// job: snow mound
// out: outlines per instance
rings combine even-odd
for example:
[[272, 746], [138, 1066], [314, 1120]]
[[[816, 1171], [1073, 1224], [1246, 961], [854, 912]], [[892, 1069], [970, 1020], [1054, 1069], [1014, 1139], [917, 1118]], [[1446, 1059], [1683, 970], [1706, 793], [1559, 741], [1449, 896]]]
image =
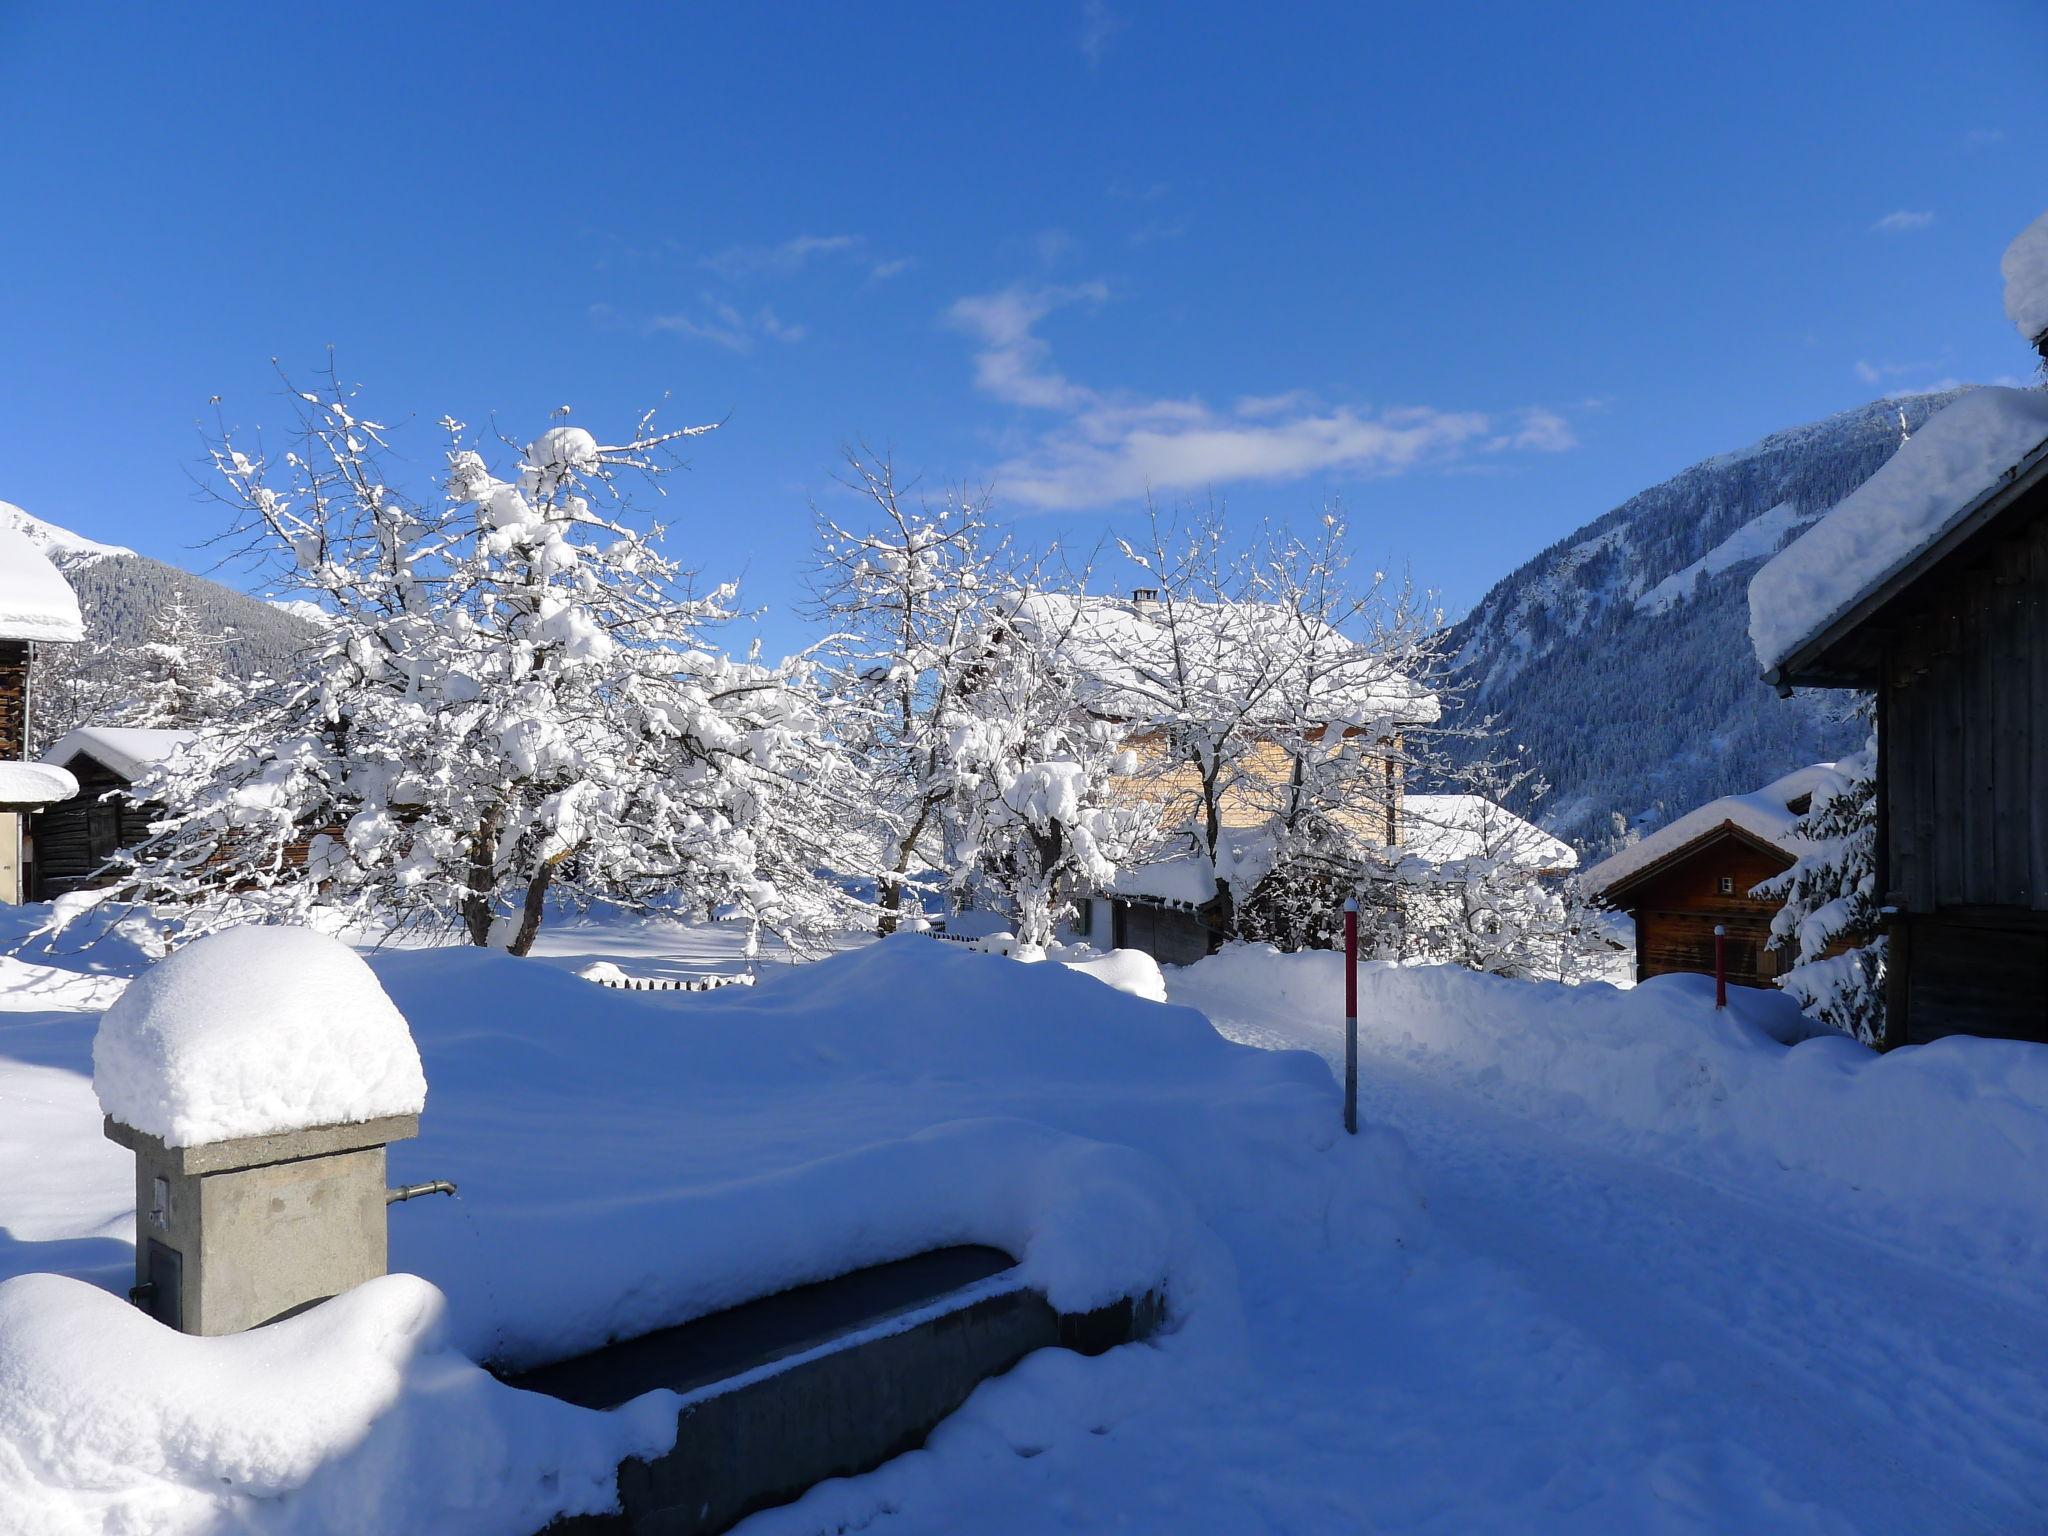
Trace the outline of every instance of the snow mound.
[[598, 1413], [503, 1385], [448, 1346], [444, 1299], [432, 1285], [411, 1275], [387, 1275], [295, 1317], [244, 1334], [200, 1338], [173, 1332], [103, 1290], [55, 1275], [31, 1274], [0, 1283], [0, 1528], [46, 1536], [125, 1531], [167, 1536], [223, 1530], [317, 1533], [531, 1533], [556, 1516], [615, 1508], [615, 1468], [624, 1456], [658, 1454], [672, 1447], [676, 1424], [673, 1393], [653, 1393], [614, 1413]]
[[1111, 987], [1135, 997], [1162, 1003], [1167, 1000], [1166, 986], [1159, 965], [1150, 955], [1138, 950], [1118, 949], [1107, 952], [1084, 951], [1077, 945], [1071, 953], [1056, 951], [1051, 956], [1069, 969], [1093, 977]]
[[0, 639], [77, 643], [84, 638], [83, 622], [75, 593], [41, 549], [19, 527], [0, 519]]
[[1933, 417], [1872, 476], [1756, 574], [1749, 587], [1751, 637], [1758, 661], [1767, 669], [1774, 668], [1948, 531], [1973, 504], [2048, 442], [2048, 391], [1988, 387], [1973, 390]]
[[2002, 257], [2001, 270], [2004, 281], [2004, 302], [2006, 315], [2030, 345], [2037, 345], [2048, 337], [2048, 212], [2043, 213], [2015, 238]]
[[187, 1146], [335, 1123], [353, 1123], [423, 1111], [427, 1086], [408, 1026], [361, 957], [335, 939], [305, 929], [244, 927], [206, 936], [155, 965], [129, 985], [100, 1022], [93, 1046], [94, 1089], [105, 1114], [174, 1146]]
[[0, 761], [0, 805], [40, 806], [68, 800], [78, 793], [78, 783], [70, 773], [58, 768], [37, 764]]

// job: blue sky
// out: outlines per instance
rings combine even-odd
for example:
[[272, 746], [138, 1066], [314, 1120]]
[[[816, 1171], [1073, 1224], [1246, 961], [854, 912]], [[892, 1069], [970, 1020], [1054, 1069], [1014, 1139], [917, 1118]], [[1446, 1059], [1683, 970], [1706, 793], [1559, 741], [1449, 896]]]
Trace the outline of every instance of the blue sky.
[[830, 497], [839, 444], [863, 436], [932, 486], [986, 482], [1020, 537], [1085, 545], [1138, 526], [1140, 504], [1225, 500], [1233, 520], [1294, 519], [1341, 497], [1367, 561], [1408, 568], [1458, 611], [1542, 545], [1693, 460], [1894, 389], [2028, 374], [2030, 357], [2002, 319], [1996, 261], [2006, 241], [2048, 202], [2048, 9], [2031, 0], [1711, 6], [1145, 6], [1131, 0], [1004, 7], [55, 6], [0, 3], [0, 105], [9, 152], [0, 247], [0, 497], [83, 533], [202, 569], [222, 512], [192, 491], [210, 396], [243, 428], [283, 420], [270, 359], [309, 377], [330, 347], [378, 414], [416, 420], [423, 477], [444, 412], [525, 438], [561, 403], [602, 438], [656, 403], [673, 423], [724, 419], [672, 485], [671, 539], [707, 577], [742, 576], [772, 647], [795, 645], [812, 501]]

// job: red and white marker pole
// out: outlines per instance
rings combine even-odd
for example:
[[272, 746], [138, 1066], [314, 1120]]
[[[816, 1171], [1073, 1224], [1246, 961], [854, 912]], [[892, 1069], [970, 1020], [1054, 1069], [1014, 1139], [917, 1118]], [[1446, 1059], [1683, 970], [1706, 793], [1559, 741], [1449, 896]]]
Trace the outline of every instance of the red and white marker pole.
[[1345, 1029], [1346, 1039], [1344, 1105], [1344, 1125], [1347, 1133], [1356, 1135], [1357, 1126], [1358, 1035], [1357, 1014], [1357, 922], [1358, 906], [1355, 898], [1348, 898], [1344, 907], [1345, 991]]
[[1714, 928], [1714, 942], [1716, 997], [1716, 1009], [1724, 1009], [1727, 1005], [1726, 960], [1726, 926], [1718, 923]]

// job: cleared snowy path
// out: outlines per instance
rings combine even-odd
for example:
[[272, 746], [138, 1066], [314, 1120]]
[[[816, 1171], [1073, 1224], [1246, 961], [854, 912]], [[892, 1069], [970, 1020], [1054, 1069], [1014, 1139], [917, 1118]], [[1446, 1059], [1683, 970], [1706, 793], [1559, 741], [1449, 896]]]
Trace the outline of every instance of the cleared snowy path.
[[[1822, 1214], [1737, 1192], [1572, 1139], [1367, 1049], [1363, 1066], [1362, 1117], [1401, 1130], [1416, 1154], [1439, 1233], [1471, 1258], [1444, 1304], [1488, 1267], [1524, 1301], [1498, 1298], [1539, 1336], [1560, 1329], [1579, 1359], [1475, 1362], [1494, 1382], [1492, 1420], [1464, 1427], [1494, 1443], [1493, 1469], [1546, 1460], [1568, 1482], [1580, 1457], [1569, 1425], [1579, 1426], [1586, 1450], [1606, 1445], [1613, 1484], [1587, 1492], [1616, 1515], [1633, 1481], [1661, 1502], [1667, 1526], [1736, 1529], [1745, 1509], [1757, 1528], [1872, 1532], [2048, 1531], [2048, 1307], [2031, 1307], [1936, 1266], [1828, 1229]], [[1333, 1026], [1217, 1018], [1224, 1033], [1254, 1044], [1312, 1048], [1341, 1065], [1341, 1036]], [[1468, 1405], [1455, 1393], [1409, 1396], [1393, 1416], [1411, 1432], [1454, 1434]], [[1417, 1348], [1452, 1347], [1438, 1365], [1460, 1371], [1455, 1342], [1425, 1326]], [[1362, 1439], [1375, 1406], [1370, 1393], [1360, 1401]], [[1447, 1280], [1461, 1271], [1457, 1256], [1443, 1253]]]

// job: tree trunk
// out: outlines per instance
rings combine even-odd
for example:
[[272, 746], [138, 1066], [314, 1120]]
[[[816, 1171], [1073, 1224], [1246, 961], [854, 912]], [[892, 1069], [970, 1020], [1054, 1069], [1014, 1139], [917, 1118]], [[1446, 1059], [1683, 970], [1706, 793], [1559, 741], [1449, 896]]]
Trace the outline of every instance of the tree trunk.
[[462, 900], [462, 914], [467, 935], [471, 944], [477, 947], [489, 947], [491, 943], [492, 916], [490, 895], [494, 882], [494, 853], [498, 816], [494, 809], [484, 820], [472, 838], [467, 892]]
[[525, 895], [520, 925], [507, 951], [518, 958], [528, 956], [543, 921], [545, 897], [551, 884], [554, 871], [561, 859], [568, 856], [566, 852], [544, 862], [529, 883]]

